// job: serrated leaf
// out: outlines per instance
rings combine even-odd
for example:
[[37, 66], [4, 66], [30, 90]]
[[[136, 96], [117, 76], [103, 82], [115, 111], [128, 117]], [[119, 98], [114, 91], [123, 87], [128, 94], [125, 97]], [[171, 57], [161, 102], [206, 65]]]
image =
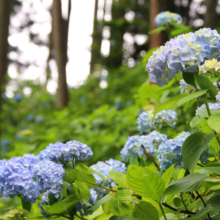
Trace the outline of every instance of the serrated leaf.
[[170, 100], [159, 105], [156, 108], [155, 107], [153, 112], [154, 114], [155, 115], [159, 112], [163, 110], [168, 110], [172, 108], [177, 107], [177, 102], [184, 97], [188, 96], [186, 95], [188, 94], [182, 94], [172, 99], [170, 99]]
[[113, 215], [122, 216], [130, 214], [133, 210], [132, 197], [131, 191], [130, 193], [127, 189], [122, 189], [124, 190], [117, 190], [119, 191], [115, 194], [114, 195], [109, 202], [109, 209]]
[[75, 180], [84, 181], [86, 180], [86, 175], [83, 171], [78, 168], [80, 167], [75, 166], [74, 168], [66, 166], [64, 167], [65, 171], [65, 176], [63, 177], [64, 181], [68, 182], [69, 183], [73, 183]]
[[199, 118], [197, 117], [199, 116], [196, 116], [191, 120], [190, 125], [191, 128], [195, 128], [197, 125], [201, 123], [201, 119]]
[[200, 220], [201, 219], [211, 211], [214, 209], [210, 206], [212, 205], [208, 205], [208, 206], [203, 208], [198, 212], [194, 215], [186, 219], [189, 220]]
[[181, 98], [177, 103], [178, 106], [180, 106], [192, 100], [193, 99], [197, 98], [205, 94], [208, 90], [206, 89], [204, 90], [202, 90], [196, 91], [190, 94], [185, 97]]
[[214, 114], [216, 115], [211, 115], [208, 120], [208, 123], [210, 127], [218, 133], [220, 133], [220, 114]]
[[162, 178], [164, 182], [166, 188], [169, 183], [173, 173], [175, 164], [174, 164], [168, 168], [165, 172], [162, 177]]
[[110, 171], [108, 177], [106, 178], [111, 179], [115, 182], [121, 187], [129, 188], [128, 187], [126, 180], [126, 175], [123, 173], [122, 172]]
[[90, 192], [88, 187], [86, 183], [84, 182], [80, 182], [82, 181], [75, 180], [75, 182], [73, 186], [73, 188], [78, 199], [79, 198], [81, 200], [85, 199], [89, 199], [90, 195]]
[[207, 175], [202, 174], [198, 173], [194, 173], [193, 175], [188, 175], [181, 179], [177, 180], [174, 182], [168, 185], [168, 186], [164, 194], [165, 195], [169, 195], [178, 193], [183, 192], [189, 192], [197, 190], [202, 186], [202, 183], [205, 178], [207, 178]]
[[183, 144], [182, 151], [183, 160], [187, 168], [191, 171], [193, 170], [199, 160], [200, 157], [203, 152], [208, 146], [209, 142], [211, 141], [214, 136], [214, 133], [208, 134], [200, 132], [190, 135]]
[[217, 96], [217, 91], [215, 86], [213, 84], [209, 79], [202, 76], [198, 76], [196, 79], [198, 83], [202, 90], [203, 89], [208, 89], [208, 93], [209, 93], [211, 97], [215, 98], [216, 94]]
[[75, 207], [76, 204], [79, 203], [80, 200], [74, 195], [72, 195], [68, 196], [65, 200], [60, 201], [56, 203], [51, 206], [47, 205], [42, 205], [43, 208], [47, 214], [52, 215], [67, 213], [69, 209], [72, 209], [70, 208]]
[[183, 72], [182, 74], [183, 78], [186, 83], [195, 87], [196, 88], [197, 88], [195, 82], [195, 78], [193, 73], [189, 72]]
[[165, 186], [164, 182], [160, 176], [152, 171], [144, 167], [135, 166], [129, 168], [126, 176], [128, 187], [132, 190], [137, 194], [141, 196], [148, 197], [153, 199], [159, 202], [161, 197], [163, 194], [165, 190]]
[[[201, 117], [199, 118], [208, 118], [209, 117], [208, 113], [206, 109], [202, 109], [197, 111], [199, 116]], [[210, 109], [211, 115], [219, 114], [220, 112], [220, 110], [216, 109]]]
[[159, 218], [159, 214], [157, 210], [152, 204], [145, 201], [143, 201], [137, 204], [135, 204], [135, 207], [133, 213], [133, 217], [134, 217], [140, 220], [158, 220]]

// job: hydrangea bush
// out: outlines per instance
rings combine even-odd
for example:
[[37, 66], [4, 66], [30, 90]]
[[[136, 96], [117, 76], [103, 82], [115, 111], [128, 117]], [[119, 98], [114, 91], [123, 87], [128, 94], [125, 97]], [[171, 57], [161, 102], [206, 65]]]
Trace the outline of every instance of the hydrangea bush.
[[[49, 218], [99, 220], [106, 219], [115, 220], [119, 219], [126, 220], [156, 220], [187, 219], [191, 220], [208, 219], [219, 219], [220, 205], [219, 189], [220, 183], [220, 165], [219, 158], [220, 138], [219, 87], [218, 60], [220, 60], [220, 36], [217, 31], [206, 28], [195, 32], [178, 36], [156, 50], [150, 58], [147, 65], [150, 77], [152, 82], [157, 82], [159, 86], [164, 86], [180, 72], [182, 73], [181, 92], [178, 96], [156, 107], [150, 111], [142, 112], [137, 120], [137, 134], [130, 136], [121, 151], [121, 158], [123, 162], [112, 159], [97, 162], [89, 167], [83, 165], [83, 161], [88, 161], [93, 155], [92, 149], [85, 144], [75, 141], [51, 144], [37, 155], [28, 154], [23, 156], [0, 161], [0, 195], [12, 198], [16, 197], [20, 199], [23, 210], [19, 209], [12, 210], [6, 215], [5, 219]], [[195, 117], [190, 121], [191, 131], [181, 131], [177, 125], [177, 113], [171, 109], [182, 106], [186, 109], [189, 102], [197, 104], [195, 111]], [[32, 203], [37, 203], [42, 216], [31, 216]], [[165, 132], [164, 127], [172, 127], [176, 132], [175, 137]]]

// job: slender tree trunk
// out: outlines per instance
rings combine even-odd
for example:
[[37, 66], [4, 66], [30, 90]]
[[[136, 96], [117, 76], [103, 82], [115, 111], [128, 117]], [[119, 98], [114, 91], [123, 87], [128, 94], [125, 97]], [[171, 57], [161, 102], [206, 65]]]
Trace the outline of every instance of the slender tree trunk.
[[[150, 30], [153, 30], [157, 28], [157, 26], [154, 20], [155, 19], [156, 15], [165, 10], [166, 10], [167, 2], [166, 0], [150, 0]], [[165, 43], [167, 39], [166, 35], [163, 33], [159, 33], [161, 34], [151, 34], [150, 36], [149, 43], [150, 41], [149, 48], [150, 49], [161, 46], [161, 45]]]
[[0, 0], [0, 113], [1, 111], [1, 98], [2, 88], [5, 81], [5, 76], [7, 71], [8, 63], [7, 55], [8, 51], [8, 36], [9, 24], [11, 8], [11, 0]]
[[206, 13], [204, 15], [204, 26], [213, 29], [216, 27], [218, 20], [216, 19], [217, 17], [216, 8], [218, 1], [219, 0], [205, 0], [205, 4], [207, 9], [206, 8]]
[[55, 58], [58, 70], [58, 84], [57, 95], [56, 104], [58, 108], [62, 108], [68, 105], [68, 91], [66, 77], [67, 52], [67, 36], [66, 38], [67, 32], [65, 26], [65, 22], [62, 16], [61, 4], [61, 0], [53, 0], [52, 17], [52, 26], [53, 42], [53, 46], [55, 54]]

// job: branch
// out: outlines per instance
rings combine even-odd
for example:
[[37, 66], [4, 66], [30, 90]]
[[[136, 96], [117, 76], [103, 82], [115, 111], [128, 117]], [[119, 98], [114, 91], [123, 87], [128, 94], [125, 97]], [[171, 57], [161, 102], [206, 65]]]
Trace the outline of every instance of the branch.
[[154, 159], [145, 149], [143, 145], [140, 146], [143, 148], [144, 152], [144, 154], [152, 160], [158, 170], [158, 171], [162, 171], [161, 170], [159, 166]]
[[[173, 207], [172, 207], [165, 203], [162, 203], [164, 206], [172, 210], [177, 212], [178, 210]], [[188, 214], [195, 215], [196, 213], [190, 211], [182, 210], [184, 211], [179, 211], [180, 212], [181, 213]]]

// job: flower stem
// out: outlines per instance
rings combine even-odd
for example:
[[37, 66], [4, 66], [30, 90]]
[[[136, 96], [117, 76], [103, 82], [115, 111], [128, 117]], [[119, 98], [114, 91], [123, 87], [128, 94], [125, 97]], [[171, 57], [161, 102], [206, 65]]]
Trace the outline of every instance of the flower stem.
[[104, 186], [91, 182], [87, 180], [86, 181], [86, 182], [98, 187], [101, 188], [108, 190], [108, 191], [117, 192], [117, 190], [114, 190], [110, 188]]
[[165, 220], [167, 220], [167, 218], [163, 208], [160, 202], [159, 201], [159, 205], [162, 212]]

